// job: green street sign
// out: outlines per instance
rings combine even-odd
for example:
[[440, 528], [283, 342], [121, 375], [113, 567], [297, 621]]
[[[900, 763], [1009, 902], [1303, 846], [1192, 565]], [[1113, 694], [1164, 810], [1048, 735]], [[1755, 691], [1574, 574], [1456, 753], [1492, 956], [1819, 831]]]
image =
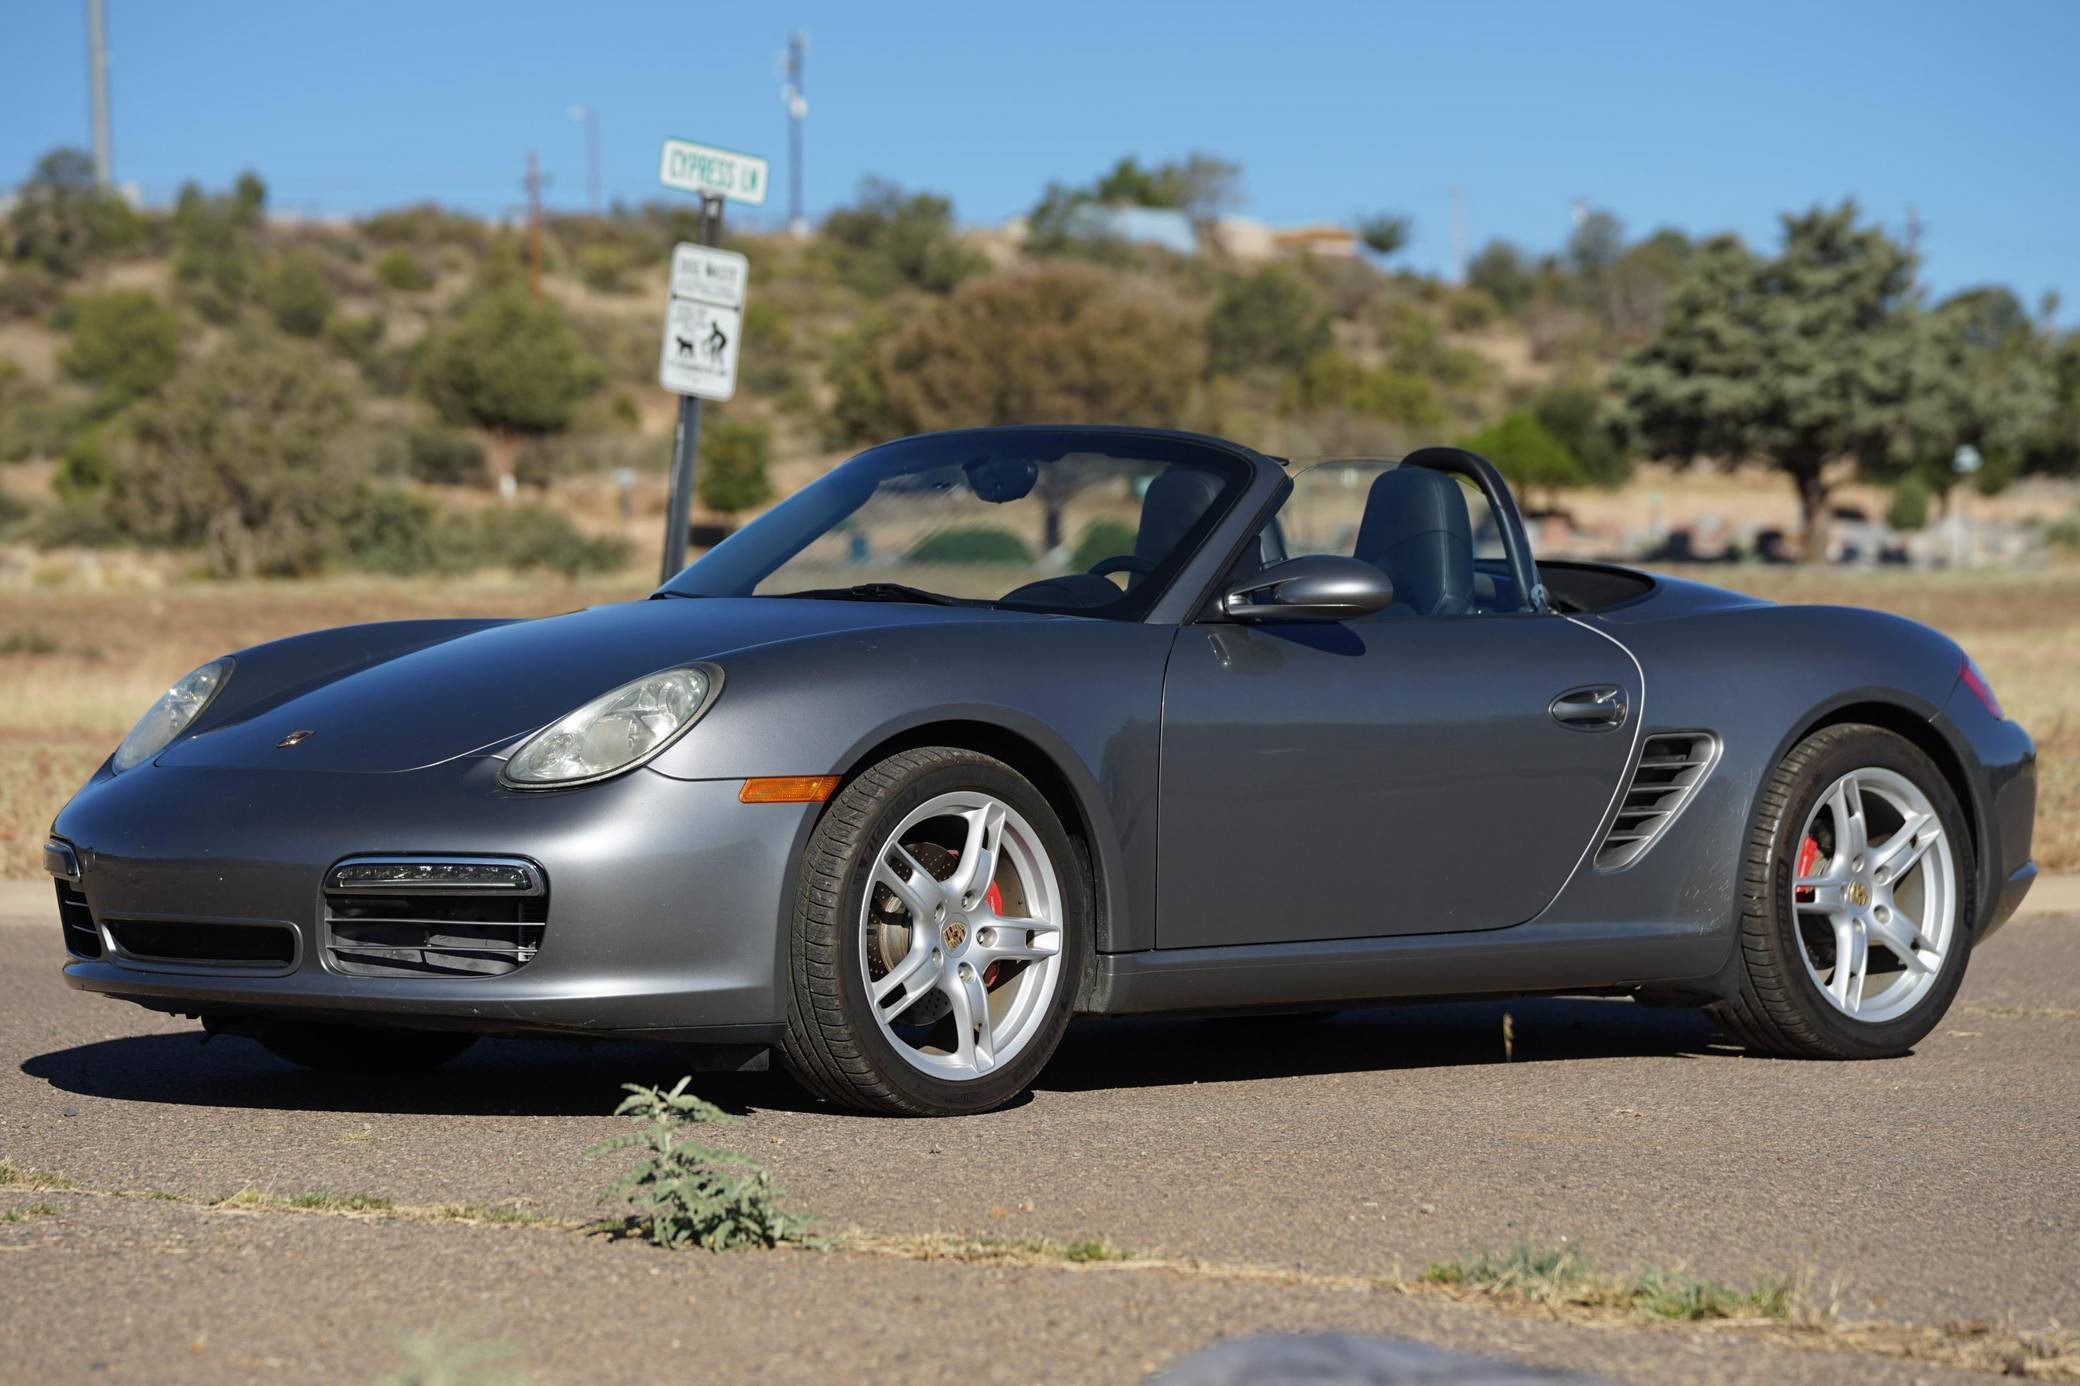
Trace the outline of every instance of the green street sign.
[[721, 196], [751, 205], [762, 205], [766, 199], [769, 176], [768, 162], [760, 157], [670, 138], [663, 142], [659, 179], [664, 186], [708, 196]]

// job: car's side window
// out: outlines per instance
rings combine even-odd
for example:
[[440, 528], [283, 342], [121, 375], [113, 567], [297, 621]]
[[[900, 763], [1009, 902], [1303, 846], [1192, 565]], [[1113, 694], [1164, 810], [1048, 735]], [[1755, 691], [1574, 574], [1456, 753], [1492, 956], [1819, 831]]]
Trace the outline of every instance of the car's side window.
[[1528, 606], [1510, 578], [1499, 527], [1485, 496], [1473, 485], [1448, 473], [1387, 463], [1332, 461], [1296, 470], [1292, 491], [1269, 525], [1288, 555], [1333, 554], [1359, 558], [1380, 568], [1394, 582], [1395, 602], [1375, 619], [1475, 616], [1526, 610]]

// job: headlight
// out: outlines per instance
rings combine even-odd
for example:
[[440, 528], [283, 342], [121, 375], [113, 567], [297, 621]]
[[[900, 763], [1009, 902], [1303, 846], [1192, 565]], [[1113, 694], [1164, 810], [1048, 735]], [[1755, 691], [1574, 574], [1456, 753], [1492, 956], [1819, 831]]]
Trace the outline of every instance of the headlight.
[[227, 656], [204, 664], [181, 678], [154, 703], [118, 746], [111, 760], [111, 769], [119, 774], [151, 760], [193, 723], [228, 681], [235, 663]]
[[642, 764], [673, 742], [711, 705], [721, 683], [721, 671], [710, 664], [664, 670], [630, 682], [581, 707], [530, 737], [508, 760], [501, 777], [510, 786], [522, 788], [561, 787], [605, 778]]

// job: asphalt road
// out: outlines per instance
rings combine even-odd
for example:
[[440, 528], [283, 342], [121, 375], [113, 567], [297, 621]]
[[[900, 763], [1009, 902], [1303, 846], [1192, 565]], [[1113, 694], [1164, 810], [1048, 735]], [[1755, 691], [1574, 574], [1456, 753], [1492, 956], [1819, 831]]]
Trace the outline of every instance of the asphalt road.
[[[842, 1229], [1106, 1238], [1124, 1248], [1333, 1275], [1379, 1273], [1521, 1245], [1582, 1247], [1611, 1269], [1677, 1268], [1730, 1282], [1797, 1276], [1849, 1314], [1935, 1325], [1973, 1319], [2028, 1329], [2080, 1319], [2080, 914], [2022, 918], [1976, 956], [1956, 1010], [1914, 1056], [1851, 1066], [1749, 1059], [1720, 1044], [1700, 1017], [1613, 1001], [1529, 1001], [1352, 1012], [1326, 1024], [1281, 1020], [1080, 1023], [1030, 1099], [995, 1115], [951, 1121], [878, 1120], [815, 1107], [777, 1076], [708, 1076], [696, 1088], [745, 1116], [724, 1138], [767, 1163], [794, 1203]], [[0, 1229], [0, 1381], [376, 1378], [400, 1336], [439, 1328], [460, 1340], [506, 1339], [542, 1381], [639, 1379], [681, 1359], [695, 1379], [1132, 1380], [1216, 1339], [1263, 1330], [1349, 1328], [1643, 1381], [1938, 1381], [1953, 1374], [1926, 1366], [1759, 1344], [1734, 1333], [1553, 1323], [1429, 1298], [1181, 1274], [931, 1264], [858, 1254], [675, 1255], [561, 1231], [215, 1211], [174, 1203], [0, 1190], [0, 1213], [42, 1200], [58, 1211]], [[0, 899], [0, 1156], [102, 1190], [367, 1194], [413, 1204], [472, 1202], [585, 1218], [614, 1169], [581, 1153], [611, 1133], [619, 1083], [675, 1079], [677, 1056], [665, 1048], [494, 1041], [430, 1078], [380, 1082], [321, 1078], [284, 1066], [244, 1040], [201, 1042], [197, 1027], [62, 987], [56, 923], [16, 890]]]

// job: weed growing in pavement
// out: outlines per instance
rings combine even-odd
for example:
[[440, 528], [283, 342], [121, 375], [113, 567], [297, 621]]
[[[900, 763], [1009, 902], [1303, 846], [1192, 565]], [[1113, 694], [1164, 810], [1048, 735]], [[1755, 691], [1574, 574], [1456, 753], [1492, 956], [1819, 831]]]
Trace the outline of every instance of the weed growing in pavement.
[[64, 1190], [74, 1187], [73, 1181], [53, 1172], [19, 1168], [6, 1159], [0, 1159], [0, 1187], [9, 1187], [48, 1190]]
[[643, 1127], [588, 1149], [588, 1157], [633, 1149], [643, 1154], [627, 1174], [600, 1192], [599, 1202], [621, 1199], [637, 1209], [627, 1229], [667, 1248], [694, 1246], [713, 1251], [809, 1242], [807, 1228], [812, 1219], [781, 1209], [782, 1194], [760, 1163], [732, 1151], [682, 1142], [682, 1133], [691, 1126], [734, 1124], [736, 1119], [688, 1091], [690, 1075], [669, 1090], [632, 1084], [623, 1085], [629, 1095], [613, 1113], [643, 1122]]
[[1526, 1301], [1543, 1307], [1627, 1311], [1653, 1318], [1692, 1322], [1715, 1320], [1791, 1321], [1800, 1307], [1789, 1281], [1774, 1278], [1744, 1290], [1671, 1272], [1651, 1271], [1628, 1277], [1596, 1271], [1584, 1256], [1572, 1250], [1519, 1248], [1503, 1256], [1484, 1254], [1467, 1261], [1430, 1264], [1421, 1274], [1422, 1283], [1458, 1288], [1498, 1298]]
[[13, 1224], [23, 1223], [39, 1218], [57, 1215], [58, 1210], [56, 1206], [48, 1203], [37, 1203], [20, 1208], [10, 1209], [0, 1214], [0, 1223]]

